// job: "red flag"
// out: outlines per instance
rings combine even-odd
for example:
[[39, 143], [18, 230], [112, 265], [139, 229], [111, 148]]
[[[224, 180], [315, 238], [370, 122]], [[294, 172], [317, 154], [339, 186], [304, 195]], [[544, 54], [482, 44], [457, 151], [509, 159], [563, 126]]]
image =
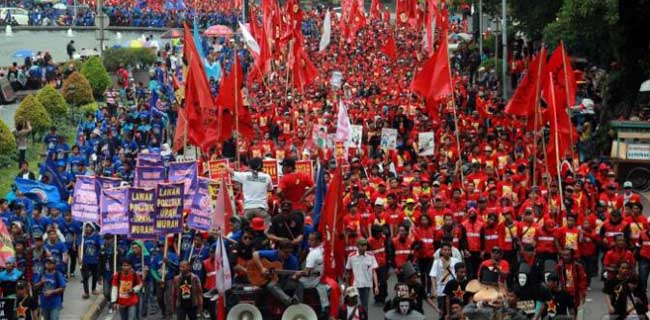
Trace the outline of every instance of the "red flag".
[[547, 147], [547, 159], [549, 168], [551, 168], [551, 174], [556, 174], [556, 169], [559, 164], [559, 160], [566, 154], [572, 152], [571, 136], [572, 132], [570, 123], [566, 115], [567, 109], [562, 107], [560, 102], [563, 97], [557, 89], [560, 86], [556, 84], [553, 78], [553, 73], [549, 71], [548, 76], [547, 86], [544, 90], [547, 92], [549, 97], [547, 113], [550, 121], [550, 135], [549, 144]]
[[[560, 101], [556, 101], [560, 106], [569, 107], [574, 106], [576, 102], [575, 100], [577, 88], [574, 71], [571, 65], [569, 56], [568, 56], [564, 47], [563, 42], [562, 41], [559, 46], [555, 49], [548, 62], [547, 67], [548, 72], [552, 72], [555, 86], [564, 92], [564, 99]], [[548, 101], [549, 93], [545, 91], [544, 96], [545, 100]]]
[[426, 49], [429, 54], [433, 54], [434, 50], [434, 30], [438, 14], [437, 11], [437, 4], [436, 0], [426, 0], [426, 11], [425, 24], [426, 30], [425, 28], [426, 45]]
[[427, 99], [437, 100], [446, 97], [452, 93], [450, 68], [449, 63], [447, 43], [446, 28], [444, 28], [443, 37], [439, 47], [424, 65], [420, 71], [415, 75], [411, 83], [410, 87], [412, 91]]
[[348, 25], [350, 26], [350, 32], [349, 37], [354, 38], [357, 32], [366, 25], [366, 20], [365, 15], [362, 8], [360, 8], [359, 2], [355, 0], [352, 4], [348, 21]]
[[393, 37], [390, 31], [389, 32], [386, 41], [382, 47], [381, 50], [382, 53], [394, 60], [397, 56], [397, 49], [394, 38]]
[[[247, 81], [251, 83], [256, 80], [262, 80], [270, 69], [270, 63], [272, 59], [269, 43], [269, 39], [265, 37], [261, 37], [258, 41], [260, 48], [260, 52], [259, 56], [254, 59], [253, 67], [249, 72]], [[263, 25], [259, 31], [261, 35], [267, 34]]]
[[314, 82], [318, 78], [319, 74], [318, 70], [311, 61], [305, 51], [302, 45], [302, 41], [295, 41], [293, 46], [289, 64], [291, 66], [292, 72], [293, 83], [300, 93], [304, 92], [304, 87]]
[[5, 267], [7, 259], [15, 256], [15, 251], [13, 247], [11, 234], [8, 230], [5, 224], [0, 219], [0, 267]]
[[382, 6], [379, 0], [372, 0], [370, 8], [369, 16], [371, 20], [378, 19], [382, 18], [381, 17], [381, 14]]
[[539, 95], [538, 91], [541, 87], [542, 76], [545, 74], [546, 66], [546, 49], [544, 46], [536, 57], [529, 63], [527, 72], [520, 81], [518, 86], [515, 92], [505, 108], [505, 112], [512, 115], [523, 116], [532, 116], [535, 111], [535, 107], [538, 103]]
[[417, 0], [396, 0], [396, 24], [404, 24], [409, 23], [410, 20], [416, 18], [416, 12]]
[[177, 114], [178, 112], [176, 127], [174, 132], [173, 145], [173, 151], [178, 151], [183, 148], [185, 143], [184, 139], [186, 124], [187, 122], [184, 108], [179, 108]]
[[321, 234], [325, 236], [323, 257], [325, 262], [323, 278], [329, 277], [336, 280], [342, 274], [343, 268], [343, 254], [336, 248], [341, 247], [335, 242], [342, 242], [339, 236], [339, 232], [343, 232], [342, 220], [343, 214], [343, 199], [342, 195], [344, 191], [341, 167], [337, 165], [334, 176], [331, 181], [327, 190], [318, 228]]
[[286, 2], [286, 6], [285, 10], [288, 15], [288, 30], [286, 30], [286, 34], [293, 34], [296, 30], [300, 33], [303, 17], [303, 13], [300, 7], [300, 4], [298, 0], [289, 0]]
[[218, 141], [223, 141], [229, 139], [236, 128], [238, 126], [240, 136], [251, 140], [255, 135], [249, 110], [244, 105], [241, 93], [241, 89], [243, 85], [243, 74], [237, 53], [234, 53], [234, 59], [231, 70], [222, 80], [220, 84], [218, 96], [216, 102], [218, 106], [219, 129], [216, 135]]

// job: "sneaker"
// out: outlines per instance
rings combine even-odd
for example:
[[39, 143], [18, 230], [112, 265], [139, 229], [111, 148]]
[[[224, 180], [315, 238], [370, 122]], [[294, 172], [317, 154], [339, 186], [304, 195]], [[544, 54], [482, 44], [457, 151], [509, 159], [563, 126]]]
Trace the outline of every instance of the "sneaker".
[[95, 290], [91, 293], [94, 295], [99, 295], [102, 293], [100, 291], [96, 290]]
[[112, 307], [109, 307], [108, 312], [108, 314], [113, 314], [114, 311]]
[[82, 299], [86, 300], [84, 299], [89, 299], [89, 295], [84, 293], [82, 296]]
[[586, 297], [585, 302], [589, 303], [593, 301], [593, 299], [591, 298], [587, 298]]
[[592, 291], [592, 288], [590, 286], [586, 289], [589, 291]]
[[205, 319], [209, 319], [210, 317], [210, 316], [209, 312], [204, 310], [203, 313], [203, 318]]

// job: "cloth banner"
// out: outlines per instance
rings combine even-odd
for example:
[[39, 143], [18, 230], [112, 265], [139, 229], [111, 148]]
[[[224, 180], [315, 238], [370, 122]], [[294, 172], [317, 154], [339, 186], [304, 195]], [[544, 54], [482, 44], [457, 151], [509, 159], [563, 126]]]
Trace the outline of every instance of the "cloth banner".
[[198, 168], [196, 162], [171, 162], [169, 168], [169, 175], [168, 179], [170, 183], [179, 182], [185, 183], [184, 188], [184, 210], [190, 210], [192, 206], [194, 195], [197, 189], [198, 183]]
[[154, 225], [155, 202], [156, 190], [157, 189], [133, 187], [128, 188], [128, 199], [129, 203], [128, 208], [130, 225], [129, 236], [135, 239], [148, 239], [155, 238]]
[[96, 178], [91, 176], [77, 176], [74, 188], [71, 209], [72, 218], [79, 221], [98, 223], [100, 222], [99, 211], [99, 202], [98, 195], [102, 189], [100, 184]]
[[158, 153], [140, 153], [137, 155], [136, 162], [136, 167], [145, 166], [143, 167], [149, 166], [154, 167], [159, 166], [163, 166], [163, 161], [162, 156]]
[[184, 199], [184, 187], [183, 183], [170, 183], [168, 184], [160, 184], [157, 186], [156, 201], [156, 213], [154, 219], [154, 231], [158, 234], [163, 234], [178, 233], [182, 232], [183, 205]]
[[100, 188], [103, 189], [116, 188], [120, 186], [122, 182], [122, 180], [118, 178], [106, 177], [95, 177], [98, 183]]
[[199, 177], [198, 182], [198, 186], [193, 198], [190, 211], [187, 222], [189, 227], [195, 229], [203, 231], [209, 231], [211, 224], [211, 211], [213, 207], [209, 193], [209, 184], [215, 184], [216, 182], [207, 178]]
[[113, 189], [102, 189], [100, 197], [101, 227], [100, 234], [127, 235], [129, 234], [129, 213], [128, 188], [115, 188]]
[[135, 168], [134, 179], [134, 184], [136, 187], [151, 188], [156, 188], [157, 185], [164, 182], [164, 167], [160, 166], [140, 166]]

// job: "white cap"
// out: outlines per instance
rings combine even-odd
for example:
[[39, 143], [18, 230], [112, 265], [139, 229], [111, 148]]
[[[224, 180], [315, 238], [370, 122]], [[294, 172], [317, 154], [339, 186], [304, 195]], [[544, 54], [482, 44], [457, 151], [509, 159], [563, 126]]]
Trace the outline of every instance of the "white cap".
[[353, 286], [349, 287], [345, 290], [345, 296], [348, 297], [354, 297], [359, 296], [359, 293], [357, 288]]
[[384, 204], [384, 202], [382, 198], [378, 198], [376, 199], [374, 204], [377, 205], [383, 206]]
[[633, 188], [633, 186], [631, 182], [632, 181], [625, 181], [623, 185], [623, 188]]

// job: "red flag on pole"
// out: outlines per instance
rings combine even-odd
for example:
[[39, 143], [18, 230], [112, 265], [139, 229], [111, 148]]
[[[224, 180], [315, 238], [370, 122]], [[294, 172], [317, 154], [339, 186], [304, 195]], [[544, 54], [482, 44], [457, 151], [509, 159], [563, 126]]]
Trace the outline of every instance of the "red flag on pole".
[[389, 30], [386, 41], [382, 47], [381, 50], [382, 53], [394, 60], [397, 56], [397, 47], [393, 36]]
[[444, 40], [440, 42], [440, 46], [427, 61], [419, 72], [415, 76], [412, 81], [410, 87], [412, 91], [427, 99], [437, 100], [448, 96], [452, 93], [451, 82], [452, 84], [449, 64], [448, 51], [446, 37], [446, 32], [444, 32]]
[[322, 235], [325, 237], [323, 258], [326, 262], [324, 266], [324, 274], [322, 279], [328, 277], [336, 279], [343, 274], [344, 252], [340, 252], [340, 243], [338, 244], [335, 242], [343, 242], [339, 237], [339, 232], [343, 232], [342, 220], [343, 222], [343, 203], [342, 195], [344, 191], [341, 166], [337, 166], [334, 176], [331, 181], [327, 191], [318, 228]]
[[311, 61], [305, 51], [302, 45], [302, 41], [294, 41], [289, 63], [292, 71], [292, 79], [294, 87], [301, 93], [304, 92], [305, 87], [313, 82], [318, 78], [319, 74], [318, 70]]
[[538, 55], [530, 62], [526, 73], [521, 80], [515, 92], [505, 108], [505, 112], [512, 115], [523, 116], [530, 116], [534, 114], [536, 104], [539, 102], [536, 100], [537, 92], [543, 82], [541, 82], [546, 69], [546, 49], [544, 46]]
[[[552, 72], [556, 90], [558, 88], [566, 93], [563, 100], [558, 100], [557, 103], [566, 107], [570, 107], [575, 105], [575, 100], [577, 88], [574, 72], [570, 62], [570, 58], [567, 54], [562, 41], [560, 44], [554, 51], [548, 61], [547, 68], [548, 72]], [[550, 100], [550, 93], [545, 91], [544, 93], [544, 97], [546, 101]]]

